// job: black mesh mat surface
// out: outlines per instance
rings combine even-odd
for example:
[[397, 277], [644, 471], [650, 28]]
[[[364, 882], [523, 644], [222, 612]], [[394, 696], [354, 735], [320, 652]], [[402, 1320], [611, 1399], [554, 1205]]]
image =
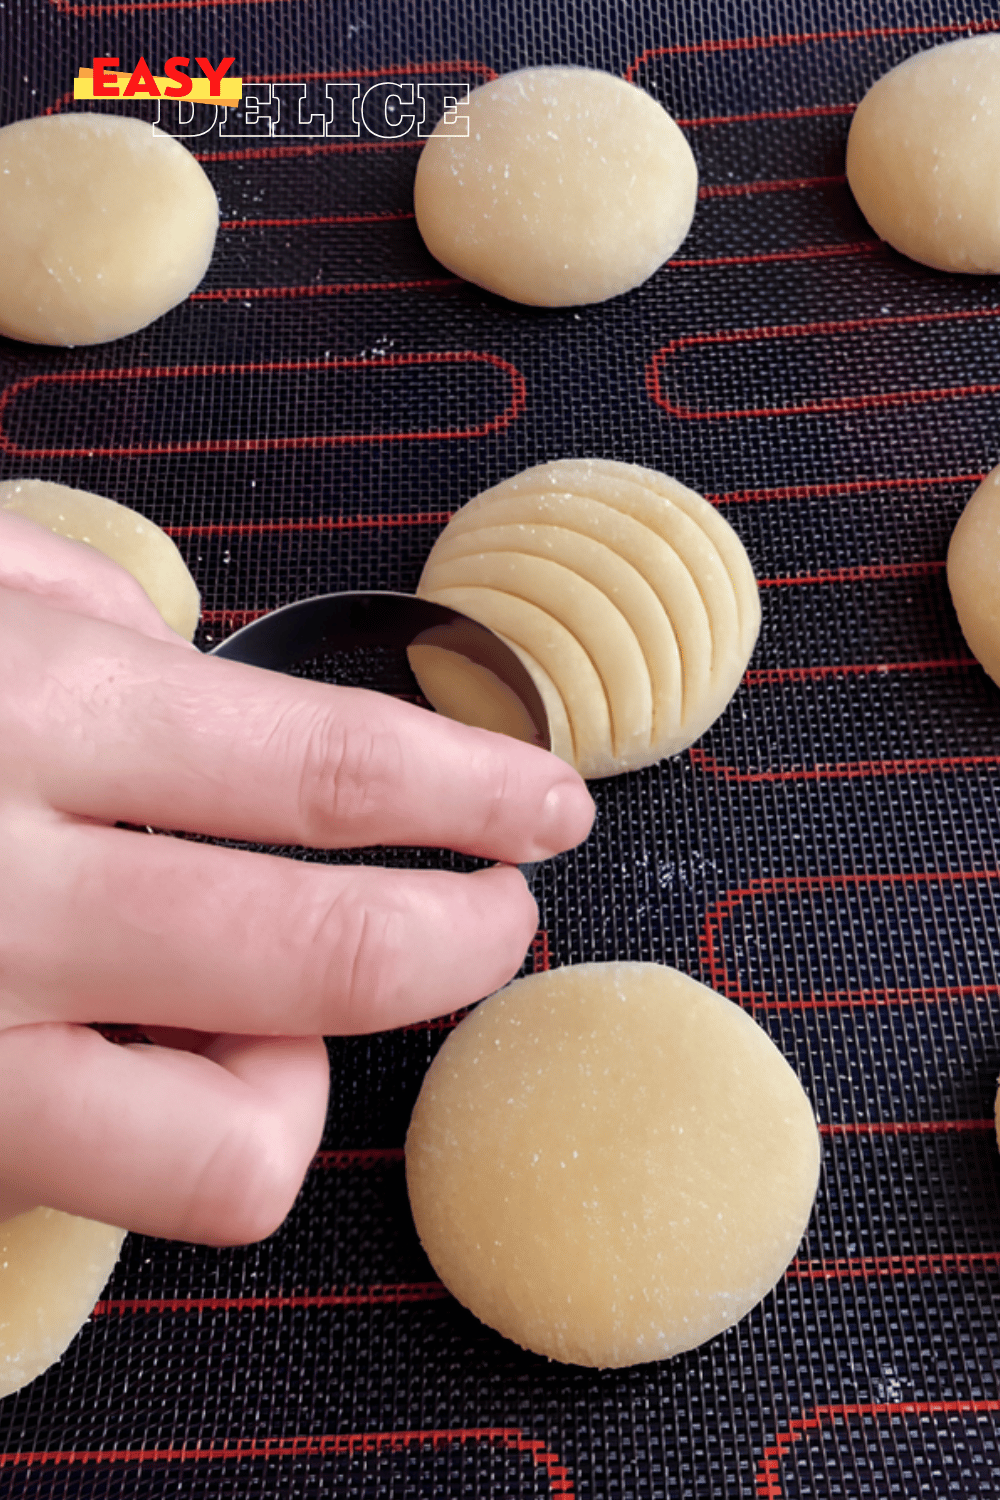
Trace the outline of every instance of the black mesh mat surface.
[[[842, 174], [850, 110], [875, 76], [917, 49], [999, 23], [993, 0], [625, 0], [473, 0], [473, 4], [286, 0], [7, 0], [0, 13], [4, 121], [67, 106], [77, 66], [107, 56], [235, 55], [240, 76], [308, 91], [273, 90], [263, 126], [236, 136], [200, 116], [185, 127], [219, 194], [224, 222], [207, 279], [189, 301], [134, 338], [67, 351], [0, 342], [0, 474], [51, 478], [125, 500], [171, 530], [203, 590], [205, 647], [257, 613], [311, 593], [350, 588], [412, 589], [442, 523], [468, 496], [532, 463], [566, 455], [608, 456], [665, 470], [711, 498], [744, 539], [762, 586], [764, 628], [748, 674], [729, 710], [691, 751], [647, 771], [595, 783], [599, 819], [587, 845], [538, 871], [541, 925], [526, 968], [623, 957], [676, 964], [751, 1011], [798, 1070], [822, 1123], [824, 1176], [804, 1245], [777, 1290], [734, 1329], [685, 1357], [618, 1373], [549, 1365], [494, 1336], [445, 1295], [420, 1251], [407, 1208], [401, 1151], [409, 1110], [446, 1025], [331, 1043], [332, 1100], [324, 1147], [284, 1228], [264, 1245], [223, 1252], [130, 1237], [105, 1298], [59, 1365], [0, 1407], [0, 1495], [12, 1497], [393, 1497], [1000, 1496], [1000, 1192], [991, 1118], [1000, 1054], [1000, 693], [968, 657], [948, 597], [943, 564], [950, 531], [976, 482], [1000, 457], [1000, 281], [935, 274], [881, 247], [856, 210]], [[643, 287], [604, 306], [550, 311], [513, 306], [453, 279], [423, 250], [411, 214], [417, 135], [328, 139], [311, 134], [326, 84], [471, 82], [530, 63], [581, 63], [631, 77], [679, 118], [698, 158], [702, 187], [693, 231], [674, 260]]]

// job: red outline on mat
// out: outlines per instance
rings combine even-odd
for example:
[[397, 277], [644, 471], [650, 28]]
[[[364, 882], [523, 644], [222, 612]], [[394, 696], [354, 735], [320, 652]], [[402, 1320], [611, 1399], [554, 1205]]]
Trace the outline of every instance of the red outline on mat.
[[234, 1460], [290, 1458], [341, 1453], [370, 1452], [382, 1449], [397, 1450], [426, 1442], [436, 1446], [457, 1442], [490, 1442], [532, 1456], [537, 1467], [547, 1471], [551, 1493], [572, 1500], [574, 1493], [566, 1464], [539, 1439], [529, 1438], [518, 1428], [488, 1427], [327, 1434], [261, 1438], [237, 1438], [222, 1443], [194, 1444], [169, 1448], [66, 1450], [0, 1453], [0, 1466], [111, 1464], [168, 1462], [195, 1463]]
[[748, 669], [743, 680], [749, 687], [769, 683], [816, 680], [828, 677], [872, 675], [885, 675], [898, 672], [948, 672], [978, 668], [978, 663], [971, 655], [950, 658], [892, 662], [852, 663]]
[[796, 192], [810, 189], [844, 185], [846, 181], [845, 174], [831, 174], [818, 176], [783, 179], [754, 179], [739, 183], [706, 184], [698, 188], [698, 197], [701, 202], [712, 199], [749, 196], [766, 193]]
[[176, 1312], [183, 1313], [270, 1311], [355, 1306], [394, 1305], [442, 1300], [449, 1295], [440, 1281], [381, 1283], [352, 1287], [329, 1293], [282, 1294], [236, 1297], [209, 1296], [199, 1297], [113, 1299], [98, 1301], [93, 1310], [94, 1316]]
[[845, 1280], [936, 1276], [952, 1274], [964, 1274], [1000, 1265], [1000, 1249], [991, 1251], [950, 1252], [888, 1256], [861, 1256], [829, 1261], [794, 1261], [786, 1270], [787, 1279], [799, 1281], [840, 1281]]
[[776, 1000], [771, 994], [744, 987], [738, 976], [733, 981], [726, 968], [726, 947], [720, 942], [722, 923], [736, 908], [756, 896], [856, 888], [974, 884], [1000, 884], [1000, 870], [965, 871], [933, 870], [914, 872], [761, 877], [726, 892], [706, 911], [699, 944], [707, 984], [731, 1000], [754, 1010], [795, 1010], [801, 1012], [839, 1008], [852, 1009], [893, 1005], [938, 1004], [953, 998], [1000, 993], [1000, 987], [989, 983], [966, 985], [932, 985], [894, 989], [871, 989]]
[[879, 563], [808, 573], [785, 575], [757, 579], [758, 588], [776, 588], [794, 586], [821, 586], [856, 582], [881, 581], [889, 579], [931, 576], [944, 573], [946, 564], [944, 560], [933, 559], [913, 562]]
[[873, 760], [836, 763], [822, 763], [814, 766], [753, 772], [741, 771], [737, 767], [723, 763], [704, 749], [694, 745], [689, 751], [690, 763], [705, 774], [733, 784], [747, 784], [841, 780], [861, 780], [879, 777], [922, 775], [945, 770], [967, 770], [1000, 764], [1000, 754], [986, 755], [946, 756], [877, 761]]
[[742, 344], [865, 332], [878, 328], [975, 322], [1000, 319], [1000, 308], [978, 308], [925, 313], [898, 314], [840, 320], [819, 320], [813, 323], [764, 326], [678, 336], [656, 351], [646, 366], [645, 381], [647, 393], [653, 403], [672, 416], [690, 420], [725, 420], [854, 411], [903, 405], [918, 405], [966, 396], [992, 395], [1000, 392], [1000, 381], [994, 382], [847, 396], [833, 396], [775, 407], [715, 408], [700, 410], [669, 399], [661, 387], [667, 362], [691, 349]]
[[950, 485], [979, 485], [985, 476], [986, 471], [953, 475], [912, 476], [908, 477], [890, 476], [882, 478], [859, 478], [852, 480], [763, 487], [725, 492], [707, 493], [705, 497], [714, 505], [763, 504], [788, 500], [835, 498], [868, 495], [874, 490], [903, 491]]
[[244, 536], [374, 529], [436, 524], [445, 525], [451, 518], [454, 511], [420, 511], [398, 514], [377, 514], [369, 516], [262, 520], [251, 522], [230, 522], [166, 526], [162, 528], [173, 538], [220, 536]]
[[780, 1467], [789, 1449], [807, 1433], [818, 1429], [825, 1423], [835, 1423], [838, 1417], [845, 1419], [851, 1416], [878, 1418], [884, 1416], [910, 1416], [993, 1413], [1000, 1412], [1000, 1400], [984, 1400], [980, 1401], [914, 1401], [825, 1405], [813, 1408], [812, 1415], [789, 1419], [785, 1432], [776, 1433], [774, 1442], [764, 1449], [756, 1470], [756, 1488], [758, 1500], [783, 1500]]
[[[345, 444], [474, 438], [503, 430], [520, 416], [527, 402], [527, 383], [523, 374], [510, 362], [490, 352], [469, 350], [387, 355], [373, 359], [355, 358], [262, 361], [258, 362], [56, 372], [29, 376], [11, 383], [0, 394], [0, 450], [21, 457], [89, 456], [140, 456], [196, 452], [248, 452], [331, 447]], [[25, 448], [8, 439], [2, 428], [4, 413], [17, 395], [44, 384], [71, 385], [146, 379], [177, 379], [281, 370], [323, 370], [408, 368], [423, 365], [452, 365], [457, 364], [488, 364], [507, 375], [512, 392], [506, 410], [476, 427], [456, 430], [337, 434], [318, 434], [302, 437], [212, 439], [112, 447], [86, 444], [71, 448]]]
[[884, 242], [873, 239], [826, 246], [811, 246], [766, 252], [695, 257], [674, 256], [667, 264], [670, 270], [698, 269], [744, 265], [758, 265], [767, 263], [859, 257], [865, 255], [887, 257], [891, 252]]
[[339, 1149], [320, 1150], [313, 1159], [312, 1168], [348, 1169], [357, 1168], [375, 1168], [387, 1165], [395, 1165], [404, 1161], [404, 1147], [363, 1147]]
[[415, 221], [414, 211], [398, 209], [379, 212], [344, 214], [316, 215], [298, 218], [253, 218], [221, 220], [218, 229], [226, 231], [260, 228], [287, 228], [310, 227], [320, 225], [339, 225], [376, 224]]
[[189, 301], [244, 301], [328, 297], [373, 292], [417, 290], [427, 288], [465, 285], [460, 278], [451, 275], [392, 281], [385, 281], [238, 287], [228, 287], [190, 293]]
[[938, 36], [949, 33], [989, 32], [1000, 30], [1000, 22], [985, 21], [932, 26], [872, 27], [841, 29], [826, 32], [804, 33], [781, 33], [758, 37], [712, 40], [703, 42], [676, 44], [646, 49], [635, 57], [623, 76], [633, 83], [636, 70], [657, 57], [697, 54], [758, 51], [817, 44], [832, 41], [861, 41], [893, 36]]

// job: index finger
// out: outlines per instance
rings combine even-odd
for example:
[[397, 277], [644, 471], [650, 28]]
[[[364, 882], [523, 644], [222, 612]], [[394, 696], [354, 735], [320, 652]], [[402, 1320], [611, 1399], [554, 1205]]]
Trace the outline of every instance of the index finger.
[[[365, 690], [334, 687], [209, 657], [96, 620], [77, 620], [70, 632], [59, 615], [26, 595], [6, 595], [7, 612], [26, 616], [12, 625], [12, 650], [2, 668], [10, 692], [49, 692], [47, 732], [27, 746], [43, 794], [61, 811], [109, 822], [123, 821], [261, 842], [330, 848], [389, 843], [446, 847], [511, 863], [544, 858], [583, 840], [593, 820], [593, 804], [577, 772], [551, 754], [508, 737], [464, 726], [418, 707]], [[23, 714], [11, 728], [12, 736], [30, 733]], [[54, 676], [64, 689], [57, 699], [50, 692]]]

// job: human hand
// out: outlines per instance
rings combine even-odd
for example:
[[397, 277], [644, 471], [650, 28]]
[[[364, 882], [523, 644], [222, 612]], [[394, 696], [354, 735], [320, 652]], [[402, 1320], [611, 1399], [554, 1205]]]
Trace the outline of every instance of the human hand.
[[[538, 918], [517, 863], [549, 856], [587, 836], [594, 806], [571, 768], [544, 752], [378, 695], [290, 678], [200, 654], [169, 630], [134, 579], [93, 549], [58, 538], [20, 517], [0, 513], [0, 1141], [0, 1220], [38, 1202], [143, 1232], [219, 1244], [251, 1241], [273, 1232], [290, 1207], [323, 1131], [328, 1077], [322, 1034], [373, 1031], [452, 1011], [499, 987], [518, 969]], [[391, 843], [448, 847], [505, 863], [470, 875], [310, 863], [116, 828], [119, 822], [256, 842], [332, 848]], [[114, 1046], [87, 1024], [97, 1021], [139, 1024], [156, 1044]]]

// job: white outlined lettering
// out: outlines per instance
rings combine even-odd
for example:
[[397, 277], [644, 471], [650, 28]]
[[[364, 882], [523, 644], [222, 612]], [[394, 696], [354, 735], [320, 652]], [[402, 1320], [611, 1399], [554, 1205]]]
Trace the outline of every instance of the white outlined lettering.
[[272, 89], [269, 83], [244, 83], [241, 105], [237, 108], [226, 108], [218, 133], [225, 137], [256, 138], [271, 137], [276, 114], [270, 113], [275, 106], [272, 100]]
[[338, 82], [326, 82], [325, 91], [327, 100], [328, 114], [326, 122], [326, 134], [331, 137], [342, 138], [358, 138], [361, 133], [361, 126], [356, 114], [355, 105], [361, 93], [360, 83], [354, 82]]
[[366, 91], [357, 110], [358, 117], [370, 135], [380, 139], [396, 139], [408, 135], [413, 126], [416, 116], [412, 113], [404, 113], [404, 106], [413, 106], [414, 90], [412, 83], [403, 84], [384, 82], [372, 85]]
[[[448, 136], [469, 137], [469, 116], [463, 112], [469, 102], [470, 84], [455, 82], [413, 82], [377, 81], [365, 87], [357, 81], [314, 81], [243, 82], [241, 105], [222, 108], [218, 134], [224, 138], [293, 140], [326, 138], [348, 140], [368, 139], [390, 141], [414, 136], [424, 139], [435, 130]], [[213, 126], [192, 128], [201, 115], [186, 116], [183, 111], [187, 101], [182, 101], [175, 131], [170, 110], [164, 130], [171, 134], [205, 135]]]
[[[327, 119], [325, 94], [317, 99], [306, 82], [274, 82], [271, 86], [279, 111], [274, 120], [272, 134], [274, 138], [297, 138], [323, 136], [326, 132]], [[319, 104], [319, 112], [313, 112], [313, 104]]]
[[451, 136], [469, 137], [469, 116], [459, 114], [459, 110], [469, 103], [469, 85], [465, 83], [419, 83], [416, 87], [417, 94], [423, 106], [418, 125], [418, 136], [427, 137], [437, 128], [440, 134]]
[[167, 135], [188, 139], [207, 135], [214, 129], [218, 119], [219, 107], [195, 102], [187, 99], [165, 100], [152, 100], [154, 112], [152, 120], [153, 125]]

